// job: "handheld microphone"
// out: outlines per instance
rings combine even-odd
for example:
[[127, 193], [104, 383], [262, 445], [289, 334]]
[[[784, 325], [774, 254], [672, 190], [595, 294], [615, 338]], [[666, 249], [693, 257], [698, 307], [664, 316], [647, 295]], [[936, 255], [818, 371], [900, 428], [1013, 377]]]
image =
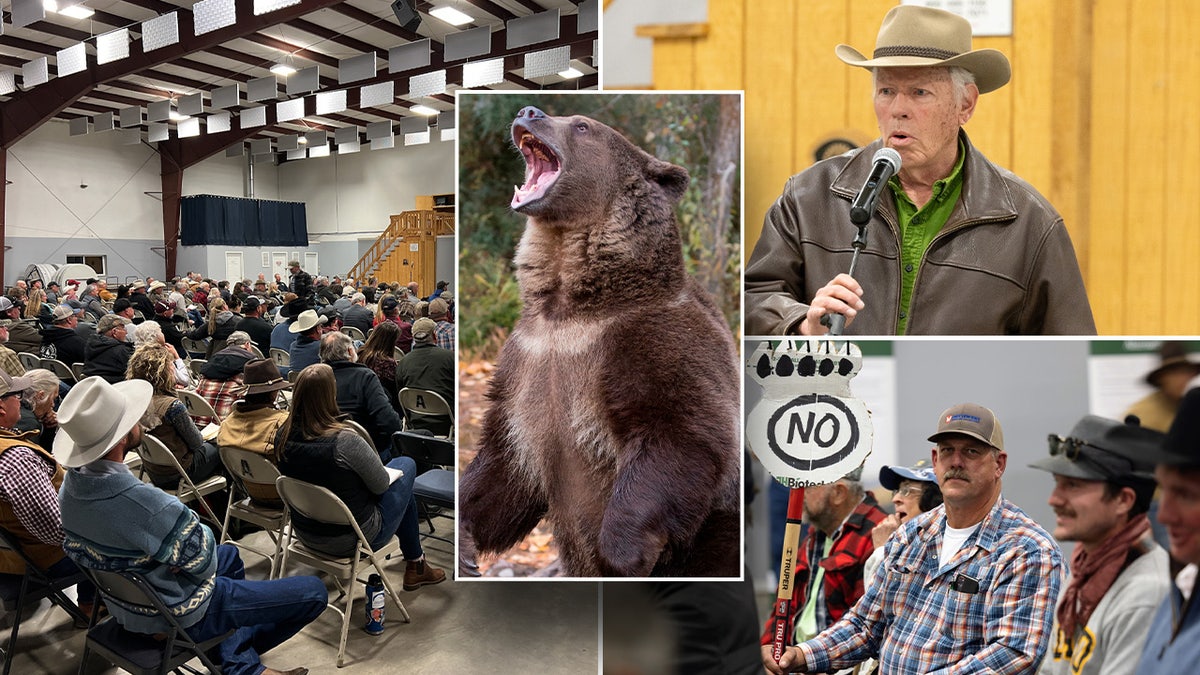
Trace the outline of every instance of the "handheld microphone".
[[859, 226], [865, 225], [870, 219], [888, 180], [900, 170], [901, 164], [901, 157], [894, 149], [885, 147], [877, 151], [873, 157], [873, 168], [867, 180], [854, 199], [850, 209], [850, 218], [852, 223]]

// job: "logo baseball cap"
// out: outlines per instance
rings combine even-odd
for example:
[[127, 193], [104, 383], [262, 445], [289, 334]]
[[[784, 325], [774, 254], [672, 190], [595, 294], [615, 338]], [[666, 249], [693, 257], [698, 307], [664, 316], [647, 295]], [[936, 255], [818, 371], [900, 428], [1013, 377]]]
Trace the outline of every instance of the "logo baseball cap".
[[951, 407], [943, 412], [939, 420], [937, 432], [929, 437], [929, 441], [936, 442], [943, 436], [949, 434], [961, 434], [974, 438], [1003, 451], [1003, 433], [1000, 423], [991, 410], [981, 405], [970, 403], [963, 403]]

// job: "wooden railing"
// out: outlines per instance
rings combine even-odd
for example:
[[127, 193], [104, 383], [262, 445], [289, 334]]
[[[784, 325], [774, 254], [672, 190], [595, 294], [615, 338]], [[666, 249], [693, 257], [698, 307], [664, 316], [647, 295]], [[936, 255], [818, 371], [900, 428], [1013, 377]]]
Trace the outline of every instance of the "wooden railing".
[[[406, 283], [415, 280], [424, 285], [433, 283], [422, 277], [432, 278], [434, 274], [432, 253], [438, 236], [455, 234], [455, 221], [453, 213], [421, 210], [405, 212], [391, 216], [388, 227], [383, 231], [349, 272], [348, 276], [357, 280], [365, 280], [373, 275], [380, 281]], [[386, 264], [396, 248], [407, 242], [418, 244], [418, 254], [410, 256], [411, 262], [405, 262], [403, 266], [407, 268], [407, 274], [401, 274], [400, 266]]]

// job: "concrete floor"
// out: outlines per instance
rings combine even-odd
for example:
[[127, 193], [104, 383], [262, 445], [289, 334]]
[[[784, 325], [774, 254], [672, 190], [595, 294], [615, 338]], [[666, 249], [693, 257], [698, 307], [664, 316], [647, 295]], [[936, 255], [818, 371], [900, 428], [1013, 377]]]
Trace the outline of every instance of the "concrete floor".
[[[330, 609], [291, 640], [265, 655], [264, 664], [281, 669], [305, 665], [313, 673], [360, 675], [379, 673], [441, 674], [452, 673], [508, 673], [571, 674], [599, 672], [599, 584], [587, 582], [516, 581], [447, 581], [442, 584], [400, 594], [413, 620], [408, 624], [400, 623], [398, 610], [388, 601], [386, 631], [376, 638], [363, 632], [363, 591], [360, 584], [355, 602], [344, 668], [335, 668], [340, 618]], [[77, 673], [86, 631], [74, 628], [65, 613], [45, 602], [23, 619], [11, 672], [20, 675]], [[450, 572], [454, 564], [450, 545], [428, 539], [424, 544], [429, 561]], [[248, 578], [266, 578], [266, 560], [243, 551]], [[92, 655], [86, 673], [93, 674], [121, 672]], [[398, 586], [403, 574], [403, 563], [397, 556], [387, 567]], [[2, 622], [2, 645], [7, 643], [11, 619]], [[303, 573], [289, 565], [289, 574]], [[264, 537], [264, 533], [254, 533], [249, 538]]]

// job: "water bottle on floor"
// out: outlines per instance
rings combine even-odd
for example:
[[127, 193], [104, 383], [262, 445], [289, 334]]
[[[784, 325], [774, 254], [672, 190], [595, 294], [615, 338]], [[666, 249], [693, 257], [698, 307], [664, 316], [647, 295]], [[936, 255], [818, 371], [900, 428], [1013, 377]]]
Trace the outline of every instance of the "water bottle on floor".
[[381, 577], [377, 574], [372, 574], [368, 579], [366, 586], [366, 623], [363, 630], [371, 635], [381, 635], [384, 629], [385, 601], [386, 597]]

